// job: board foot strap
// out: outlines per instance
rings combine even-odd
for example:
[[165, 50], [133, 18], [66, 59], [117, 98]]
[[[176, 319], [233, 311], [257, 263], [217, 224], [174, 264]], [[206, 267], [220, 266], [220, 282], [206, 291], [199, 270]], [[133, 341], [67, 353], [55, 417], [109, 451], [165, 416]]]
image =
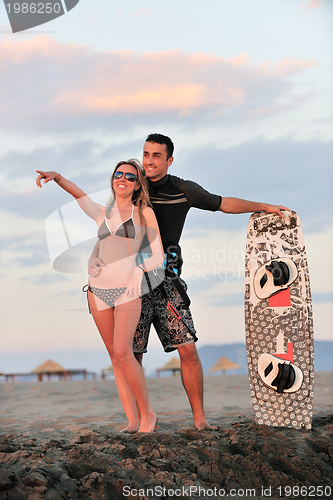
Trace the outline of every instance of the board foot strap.
[[279, 370], [277, 377], [272, 381], [271, 385], [277, 387], [277, 392], [282, 394], [285, 389], [289, 389], [293, 384], [295, 380], [295, 372], [292, 366], [288, 363], [280, 363], [278, 364]]

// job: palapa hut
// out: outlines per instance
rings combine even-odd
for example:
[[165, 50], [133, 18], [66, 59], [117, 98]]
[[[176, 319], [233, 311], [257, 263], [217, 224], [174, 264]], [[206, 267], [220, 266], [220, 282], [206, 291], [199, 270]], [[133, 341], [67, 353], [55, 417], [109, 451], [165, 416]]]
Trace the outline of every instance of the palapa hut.
[[176, 374], [176, 372], [180, 372], [180, 359], [175, 357], [174, 357], [162, 367], [156, 370], [157, 377], [159, 377], [161, 371], [172, 371], [173, 376], [177, 375]]
[[[44, 374], [48, 377], [49, 381], [52, 375], [58, 375], [59, 379], [67, 380], [67, 376], [72, 381], [72, 375], [83, 375], [83, 379], [86, 380], [88, 371], [84, 369], [67, 369], [52, 360], [49, 359], [34, 369], [31, 373], [36, 375], [37, 373], [38, 381], [42, 381]], [[94, 380], [95, 378], [95, 372], [92, 373]]]
[[34, 369], [31, 373], [37, 373], [46, 372], [53, 373], [57, 373], [60, 371], [65, 371], [65, 368], [61, 365], [57, 363], [50, 359], [48, 359], [40, 365]]
[[210, 373], [215, 372], [221, 371], [223, 374], [227, 370], [229, 370], [236, 369], [240, 367], [239, 365], [222, 356], [210, 369], [209, 371]]
[[38, 380], [38, 381], [42, 381], [42, 379], [43, 375], [47, 375], [48, 379], [50, 379], [51, 375], [58, 375], [60, 380], [61, 376], [62, 377], [66, 378], [67, 374], [67, 370], [64, 367], [50, 359], [48, 359], [40, 365], [35, 368], [31, 373], [33, 374], [37, 374]]
[[107, 375], [113, 375], [113, 368], [112, 363], [108, 368], [104, 369], [101, 370], [101, 378], [104, 380]]
[[37, 375], [37, 379], [41, 382], [43, 380], [43, 376], [46, 375], [49, 381], [52, 375], [57, 375], [59, 379], [67, 380], [68, 377], [71, 381], [73, 375], [83, 375], [83, 379], [86, 380], [89, 373], [94, 380], [96, 377], [96, 372], [89, 372], [85, 369], [67, 369], [50, 359], [49, 359], [28, 373], [7, 373], [2, 375], [5, 377], [7, 383], [10, 379], [14, 383], [16, 377], [31, 377], [31, 375]]

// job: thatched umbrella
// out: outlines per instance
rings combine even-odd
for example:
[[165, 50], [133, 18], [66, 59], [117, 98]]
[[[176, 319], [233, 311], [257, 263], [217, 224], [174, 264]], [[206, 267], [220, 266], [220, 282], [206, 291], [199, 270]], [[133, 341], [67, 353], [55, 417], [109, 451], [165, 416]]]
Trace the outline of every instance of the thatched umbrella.
[[181, 368], [180, 363], [180, 359], [176, 357], [174, 357], [162, 367], [156, 370], [158, 376], [160, 375], [160, 371], [172, 371], [174, 377], [176, 374], [176, 372], [179, 372]]
[[66, 370], [64, 367], [50, 359], [49, 359], [34, 369], [31, 373], [37, 373], [35, 374], [42, 373], [54, 373], [65, 372]]
[[62, 377], [67, 378], [68, 371], [64, 367], [50, 359], [49, 359], [34, 369], [31, 373], [33, 374], [37, 374], [38, 380], [38, 381], [42, 381], [43, 375], [46, 374], [49, 380], [52, 374], [53, 375], [58, 375], [59, 379]]
[[109, 366], [110, 367], [101, 370], [101, 376], [104, 381], [105, 377], [105, 376], [109, 374], [113, 375], [113, 367], [111, 363]]
[[240, 366], [237, 364], [222, 356], [210, 369], [209, 372], [213, 372], [222, 371], [224, 374], [226, 370], [230, 370], [239, 368]]

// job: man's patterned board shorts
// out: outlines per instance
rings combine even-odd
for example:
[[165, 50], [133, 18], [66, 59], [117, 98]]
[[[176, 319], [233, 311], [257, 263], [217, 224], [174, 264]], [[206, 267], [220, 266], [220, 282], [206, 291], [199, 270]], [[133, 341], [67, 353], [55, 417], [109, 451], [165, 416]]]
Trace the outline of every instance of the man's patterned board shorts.
[[[181, 296], [173, 283], [173, 279], [169, 277], [165, 277], [162, 285], [166, 293], [167, 298], [162, 294], [161, 290], [157, 288], [142, 296], [142, 304], [141, 317], [135, 333], [133, 344], [133, 351], [137, 353], [146, 353], [151, 325], [153, 324], [164, 349], [165, 352], [170, 352], [175, 350], [180, 346], [192, 343], [197, 341], [196, 332], [190, 310], [185, 305]], [[180, 278], [178, 279], [186, 291], [188, 285]], [[174, 309], [168, 307], [168, 301]]]

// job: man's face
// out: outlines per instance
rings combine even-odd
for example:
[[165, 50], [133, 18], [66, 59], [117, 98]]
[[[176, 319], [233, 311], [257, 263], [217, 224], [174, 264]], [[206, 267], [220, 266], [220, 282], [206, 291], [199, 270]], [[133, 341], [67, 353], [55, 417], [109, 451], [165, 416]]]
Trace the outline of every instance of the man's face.
[[145, 142], [143, 152], [143, 158], [142, 162], [147, 178], [154, 182], [158, 181], [166, 175], [169, 167], [173, 161], [173, 157], [167, 158], [167, 150], [164, 144], [153, 143], [149, 142]]

